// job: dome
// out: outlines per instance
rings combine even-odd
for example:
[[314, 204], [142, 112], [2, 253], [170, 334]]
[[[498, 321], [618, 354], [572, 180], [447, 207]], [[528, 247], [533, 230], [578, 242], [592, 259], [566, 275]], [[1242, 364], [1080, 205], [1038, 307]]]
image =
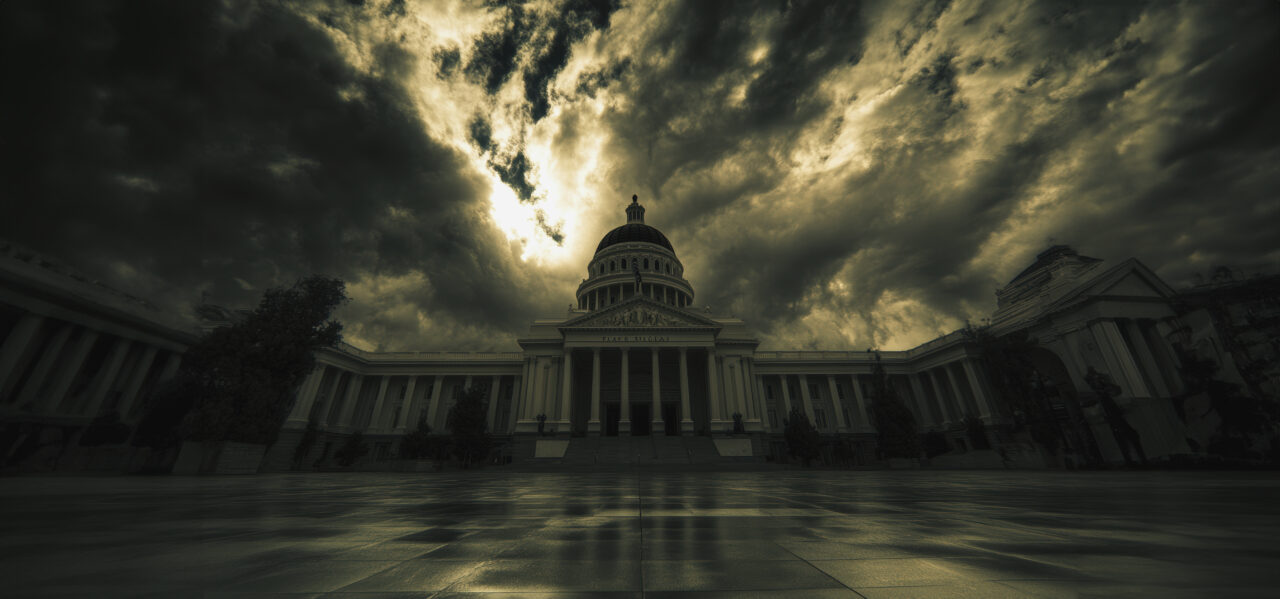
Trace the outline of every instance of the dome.
[[628, 223], [614, 229], [604, 236], [597, 248], [596, 254], [613, 245], [631, 242], [644, 242], [656, 244], [674, 252], [674, 249], [663, 233], [651, 226], [641, 223]]

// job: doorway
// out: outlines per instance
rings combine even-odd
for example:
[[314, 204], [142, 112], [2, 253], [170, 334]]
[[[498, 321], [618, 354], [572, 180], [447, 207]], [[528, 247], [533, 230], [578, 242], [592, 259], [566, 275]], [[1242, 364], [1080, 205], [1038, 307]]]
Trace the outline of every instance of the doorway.
[[620, 407], [617, 403], [609, 403], [605, 405], [605, 420], [604, 424], [605, 428], [604, 432], [605, 436], [618, 436], [619, 429]]
[[633, 436], [647, 436], [651, 434], [651, 420], [650, 416], [651, 412], [650, 407], [647, 403], [631, 404], [631, 428]]
[[680, 404], [674, 403], [664, 403], [662, 406], [662, 416], [664, 424], [664, 433], [669, 436], [678, 436], [680, 433]]

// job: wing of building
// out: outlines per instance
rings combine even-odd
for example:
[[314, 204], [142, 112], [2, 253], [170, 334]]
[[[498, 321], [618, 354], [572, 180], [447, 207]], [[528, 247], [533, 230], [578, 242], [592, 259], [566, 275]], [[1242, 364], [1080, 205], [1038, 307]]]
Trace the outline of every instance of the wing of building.
[[[998, 307], [988, 326], [960, 330], [904, 351], [761, 351], [746, 322], [701, 308], [674, 247], [662, 232], [644, 222], [645, 208], [633, 197], [623, 224], [608, 232], [597, 247], [572, 307], [560, 317], [534, 321], [512, 352], [369, 352], [345, 345], [320, 352], [317, 367], [303, 383], [280, 439], [264, 458], [265, 469], [289, 469], [305, 436], [309, 462], [324, 463], [344, 437], [358, 430], [374, 445], [373, 462], [392, 459], [401, 437], [422, 423], [443, 432], [448, 409], [464, 388], [482, 387], [488, 399], [489, 428], [515, 453], [536, 439], [588, 439], [638, 436], [737, 439], [734, 453], [782, 458], [785, 417], [797, 408], [846, 458], [865, 465], [879, 460], [874, 390], [887, 388], [907, 406], [935, 464], [1000, 455], [996, 466], [1034, 454], [1033, 464], [1119, 463], [1132, 457], [1125, 444], [1135, 440], [1140, 457], [1151, 459], [1203, 452], [1216, 432], [1212, 408], [1190, 412], [1183, 407], [1208, 400], [1185, 382], [1184, 360], [1209, 359], [1222, 377], [1261, 395], [1275, 395], [1276, 369], [1245, 377], [1206, 301], [1186, 303], [1141, 262], [1131, 259], [1110, 265], [1062, 246], [1051, 247], [997, 293]], [[175, 371], [183, 351], [200, 335], [140, 301], [52, 267], [29, 253], [9, 247], [0, 270], [0, 393], [7, 456], [28, 454], [32, 436], [74, 447], [76, 430], [102, 414], [116, 412], [126, 424], [137, 420], [146, 392]], [[1032, 442], [1027, 425], [1056, 427], [1054, 448]], [[234, 319], [232, 312], [204, 307], [206, 322]], [[1099, 391], [1098, 380], [1108, 381], [1118, 392]], [[310, 422], [320, 434], [303, 435]]]

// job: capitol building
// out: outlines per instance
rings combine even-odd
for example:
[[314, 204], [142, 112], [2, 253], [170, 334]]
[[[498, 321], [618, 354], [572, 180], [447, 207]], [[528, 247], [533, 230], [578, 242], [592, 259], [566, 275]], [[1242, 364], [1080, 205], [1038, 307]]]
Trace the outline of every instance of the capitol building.
[[[262, 456], [262, 470], [287, 470], [309, 422], [319, 430], [307, 460], [323, 463], [345, 437], [359, 430], [372, 447], [367, 465], [394, 460], [399, 440], [422, 422], [442, 432], [450, 406], [465, 388], [481, 387], [488, 398], [488, 426], [512, 455], [529, 460], [570, 460], [588, 450], [597, 461], [608, 438], [644, 438], [678, 448], [675, 459], [692, 459], [696, 451], [742, 460], [782, 459], [784, 419], [797, 407], [826, 439], [843, 442], [860, 466], [878, 463], [871, 377], [879, 364], [891, 388], [911, 412], [920, 433], [936, 440], [935, 464], [1008, 467], [1011, 460], [1034, 467], [1070, 465], [1061, 454], [1037, 449], [1020, 434], [1017, 404], [1001, 398], [999, 376], [969, 328], [899, 351], [760, 351], [749, 322], [696, 307], [697, 294], [674, 246], [661, 231], [645, 223], [645, 209], [634, 196], [625, 211], [627, 221], [604, 235], [588, 264], [573, 307], [561, 317], [533, 321], [511, 352], [368, 352], [344, 344], [318, 352], [316, 369], [302, 382], [279, 441]], [[1089, 376], [1106, 375], [1116, 388], [1115, 402], [1134, 431], [1146, 459], [1201, 452], [1213, 428], [1181, 407], [1191, 401], [1179, 363], [1188, 349], [1215, 361], [1232, 381], [1240, 377], [1213, 318], [1179, 309], [1175, 291], [1135, 258], [1109, 263], [1054, 245], [997, 292], [997, 309], [982, 332], [991, 337], [1020, 335], [1034, 343], [1026, 357], [1036, 370], [1037, 389], [1064, 427], [1075, 430], [1064, 450], [1113, 464], [1128, 461]], [[22, 453], [19, 446], [72, 446], [77, 428], [110, 411], [127, 424], [136, 422], [150, 390], [172, 375], [200, 331], [135, 299], [47, 265], [12, 248], [0, 259], [0, 401], [9, 457]]]

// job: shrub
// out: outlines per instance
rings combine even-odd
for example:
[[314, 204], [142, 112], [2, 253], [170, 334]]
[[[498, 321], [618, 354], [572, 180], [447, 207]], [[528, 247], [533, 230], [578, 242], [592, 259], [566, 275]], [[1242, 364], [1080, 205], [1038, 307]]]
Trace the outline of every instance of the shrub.
[[821, 449], [820, 435], [800, 406], [793, 406], [791, 413], [784, 423], [784, 435], [787, 445], [788, 453], [792, 458], [800, 460], [806, 468], [820, 455]]
[[339, 448], [335, 454], [335, 460], [341, 467], [349, 467], [361, 458], [369, 453], [369, 445], [363, 441], [363, 436], [362, 432], [358, 431], [348, 437], [344, 445]]

